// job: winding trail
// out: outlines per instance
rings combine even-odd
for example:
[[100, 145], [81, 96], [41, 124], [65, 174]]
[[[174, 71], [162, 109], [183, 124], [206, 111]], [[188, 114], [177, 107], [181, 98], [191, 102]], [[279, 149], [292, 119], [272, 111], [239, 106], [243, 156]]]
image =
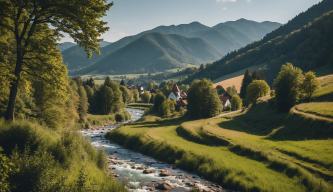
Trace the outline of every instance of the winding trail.
[[[198, 191], [207, 192], [216, 192], [225, 191], [222, 187], [213, 183], [203, 179], [196, 175], [188, 173], [179, 169], [177, 169], [172, 165], [158, 161], [142, 154], [126, 149], [121, 146], [111, 142], [104, 138], [105, 134], [113, 129], [118, 128], [121, 124], [112, 125], [93, 130], [85, 130], [81, 131], [83, 135], [90, 138], [92, 145], [98, 148], [102, 148], [108, 153], [109, 168], [117, 179], [125, 184], [129, 191], [138, 192], [159, 191], [188, 192], [194, 189], [198, 189]], [[127, 109], [131, 116], [131, 120], [125, 123], [133, 122], [138, 120], [143, 116], [144, 111], [137, 109], [131, 109]]]

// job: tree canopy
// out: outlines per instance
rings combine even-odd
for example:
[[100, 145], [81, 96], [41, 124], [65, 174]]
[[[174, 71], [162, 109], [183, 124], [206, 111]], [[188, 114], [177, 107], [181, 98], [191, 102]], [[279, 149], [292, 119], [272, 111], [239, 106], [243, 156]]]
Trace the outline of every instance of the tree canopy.
[[[7, 69], [10, 77], [7, 81], [9, 85], [7, 107], [5, 117], [8, 120], [13, 120], [16, 100], [20, 83], [27, 75], [42, 79], [47, 83], [60, 79], [53, 72], [60, 68], [64, 68], [60, 58], [59, 49], [57, 52], [57, 42], [63, 33], [69, 34], [80, 46], [84, 48], [88, 55], [92, 55], [92, 52], [99, 52], [99, 38], [108, 28], [102, 18], [106, 12], [112, 5], [105, 0], [93, 0], [89, 1], [75, 0], [56, 0], [58, 1], [48, 0], [40, 1], [34, 0], [30, 1], [16, 0], [0, 0], [0, 12], [1, 16], [0, 23], [0, 27], [8, 37], [8, 43], [3, 44], [10, 59], [0, 58], [1, 67]], [[48, 71], [48, 75], [44, 74], [43, 71]]]
[[222, 109], [222, 105], [220, 100], [217, 94], [217, 92], [213, 87], [213, 83], [208, 80], [204, 79], [205, 80], [197, 80], [192, 83], [188, 93], [188, 105], [187, 107], [189, 116], [196, 119], [203, 118], [207, 118], [215, 116], [221, 113]]

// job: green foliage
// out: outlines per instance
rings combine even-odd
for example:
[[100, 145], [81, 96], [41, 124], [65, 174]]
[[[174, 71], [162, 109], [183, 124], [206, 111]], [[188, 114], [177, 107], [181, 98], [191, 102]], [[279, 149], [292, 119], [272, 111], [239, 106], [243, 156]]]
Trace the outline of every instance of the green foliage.
[[246, 72], [245, 72], [241, 87], [240, 93], [240, 97], [244, 99], [246, 99], [246, 93], [248, 85], [253, 81], [252, 77], [249, 71], [250, 70], [246, 70]]
[[130, 114], [126, 111], [122, 112], [120, 112], [115, 114], [115, 118], [116, 122], [123, 122], [130, 119]]
[[[64, 132], [57, 132], [39, 125], [26, 122], [17, 121], [10, 124], [0, 120], [0, 148], [4, 148], [5, 157], [0, 153], [0, 171], [1, 169], [0, 183], [5, 179], [8, 183], [9, 191], [17, 192], [24, 191], [41, 191], [60, 192], [73, 191], [78, 184], [85, 183], [86, 191], [124, 191], [123, 187], [115, 182], [105, 174], [106, 162], [104, 153], [100, 151], [96, 151], [86, 140], [72, 131]], [[85, 177], [81, 176], [83, 171]], [[0, 189], [6, 185], [1, 185]]]
[[150, 103], [151, 95], [148, 91], [146, 91], [141, 95], [141, 99], [143, 103]]
[[227, 91], [220, 85], [219, 84], [216, 88], [218, 95], [221, 95]]
[[167, 117], [172, 115], [175, 111], [175, 107], [176, 103], [172, 100], [168, 99], [165, 99], [162, 103], [160, 107], [160, 111], [159, 109], [161, 115]]
[[10, 161], [8, 157], [1, 153], [3, 152], [1, 146], [0, 148], [0, 183], [0, 192], [5, 192], [9, 191], [10, 187], [9, 177], [10, 172], [13, 170], [14, 166], [15, 165], [11, 162]]
[[78, 90], [79, 101], [78, 106], [79, 121], [83, 123], [86, 122], [87, 114], [89, 105], [88, 100], [87, 94], [84, 87], [81, 85], [79, 85]]
[[316, 77], [315, 73], [311, 71], [310, 71], [304, 74], [304, 80], [301, 85], [301, 88], [306, 100], [311, 101], [312, 98], [314, 93], [319, 87], [319, 82]]
[[229, 74], [238, 72], [250, 67], [257, 68], [263, 66], [267, 66], [264, 72], [268, 82], [271, 83], [274, 78], [283, 64], [290, 60], [292, 62], [298, 67], [306, 71], [329, 65], [333, 62], [333, 57], [331, 56], [332, 48], [330, 42], [332, 42], [333, 24], [333, 11], [332, 13], [333, 3], [329, 0], [325, 0], [316, 5], [315, 5], [305, 12], [297, 16], [282, 27], [271, 33], [261, 40], [248, 45], [245, 47], [233, 52], [231, 52], [221, 59], [208, 66], [203, 70], [191, 76], [184, 81], [187, 83], [193, 81], [194, 79], [207, 78], [214, 80]]
[[140, 95], [137, 89], [133, 89], [131, 90], [133, 97], [133, 102], [139, 102], [140, 98]]
[[164, 95], [168, 96], [170, 93], [173, 87], [174, 83], [173, 81], [164, 81], [160, 84], [159, 88], [162, 92]]
[[123, 97], [120, 88], [119, 84], [115, 82], [110, 80], [110, 78], [106, 78], [105, 82], [104, 83], [95, 93], [92, 105], [92, 113], [95, 114], [100, 114], [105, 115], [122, 111], [124, 108]]
[[268, 95], [270, 92], [270, 88], [266, 81], [262, 80], [254, 80], [247, 88], [247, 99], [250, 103], [255, 104], [258, 98]]
[[157, 93], [154, 100], [153, 111], [154, 112], [160, 114], [161, 114], [161, 111], [160, 111], [162, 104], [166, 99], [165, 95], [163, 93], [159, 92], [160, 93]]
[[299, 99], [301, 95], [300, 87], [303, 79], [302, 70], [296, 67], [289, 63], [290, 64], [283, 65], [278, 75], [274, 81], [275, 94], [277, 95], [275, 97], [279, 110], [284, 111], [289, 111], [290, 108], [294, 106]]
[[234, 111], [238, 110], [242, 108], [243, 104], [242, 100], [238, 94], [236, 94], [232, 96], [231, 101], [231, 109]]
[[230, 96], [237, 95], [237, 90], [235, 86], [230, 86], [232, 87], [227, 87], [226, 91]]
[[207, 118], [215, 116], [221, 113], [222, 109], [222, 105], [220, 100], [215, 89], [214, 90], [212, 82], [206, 80], [197, 80], [192, 83], [188, 93], [188, 105], [187, 107], [189, 116], [196, 119], [203, 118]]
[[122, 93], [122, 97], [123, 101], [124, 104], [128, 104], [132, 102], [133, 100], [133, 95], [131, 91], [126, 87], [124, 86], [120, 86], [120, 89]]
[[155, 82], [151, 81], [150, 81], [147, 86], [147, 89], [150, 90], [158, 88], [158, 86]]
[[[98, 39], [100, 35], [108, 29], [105, 22], [101, 20], [105, 13], [112, 5], [103, 0], [89, 3], [84, 3], [76, 1], [58, 1], [57, 3], [49, 2], [17, 2], [6, 0], [0, 1], [0, 11], [2, 15], [0, 22], [1, 28], [8, 32], [10, 40], [5, 48], [8, 52], [9, 62], [0, 62], [5, 65], [5, 69], [16, 69], [8, 71], [11, 77], [15, 77], [9, 79], [10, 84], [5, 117], [8, 120], [14, 120], [16, 100], [22, 81], [31, 80], [37, 80], [53, 86], [55, 96], [61, 96], [66, 95], [66, 87], [64, 83], [67, 83], [67, 71], [62, 61], [59, 50], [57, 46], [57, 42], [61, 36], [61, 32], [67, 33], [81, 46], [82, 46], [90, 56], [92, 52], [98, 52], [99, 45]], [[52, 108], [49, 113], [54, 117], [57, 109]], [[68, 12], [72, 12], [72, 15], [68, 15]], [[83, 19], [77, 20], [78, 17]], [[75, 7], [75, 14], [73, 12]], [[6, 60], [1, 58], [0, 60]]]

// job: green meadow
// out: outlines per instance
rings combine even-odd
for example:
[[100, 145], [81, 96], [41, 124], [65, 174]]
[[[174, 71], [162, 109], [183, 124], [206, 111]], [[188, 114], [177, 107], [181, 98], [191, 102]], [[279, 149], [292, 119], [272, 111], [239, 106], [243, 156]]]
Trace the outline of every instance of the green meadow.
[[[148, 114], [139, 122], [124, 126], [108, 134], [109, 138], [125, 146], [167, 162], [172, 163], [179, 167], [196, 173], [229, 189], [245, 191], [333, 191], [333, 122], [329, 121], [332, 114], [332, 102], [321, 102], [302, 104], [294, 107], [304, 113], [294, 113], [292, 109], [290, 113], [280, 113], [275, 110], [273, 100], [268, 100], [259, 103], [246, 111], [217, 118], [204, 119], [192, 121], [182, 117], [165, 119], [154, 116]], [[325, 82], [321, 82], [322, 86], [316, 94], [321, 100], [324, 96], [329, 98], [332, 92], [325, 91], [331, 87], [331, 78], [325, 78]]]

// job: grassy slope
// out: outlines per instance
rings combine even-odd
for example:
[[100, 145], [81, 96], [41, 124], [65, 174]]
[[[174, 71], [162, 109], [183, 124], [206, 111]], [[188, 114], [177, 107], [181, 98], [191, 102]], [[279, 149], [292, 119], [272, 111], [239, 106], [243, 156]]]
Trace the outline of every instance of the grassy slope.
[[[227, 117], [188, 121], [181, 119], [162, 119], [152, 116], [148, 116], [141, 122], [122, 127], [110, 135], [119, 136], [123, 139], [120, 143], [167, 161], [175, 163], [179, 166], [195, 171], [200, 174], [225, 186], [235, 189], [255, 191], [333, 191], [333, 185], [333, 127], [332, 123], [293, 114], [281, 114], [273, 110], [271, 104], [265, 102], [242, 114], [238, 114]], [[321, 81], [321, 87], [316, 93], [316, 99], [329, 98], [333, 93], [331, 76], [325, 76]], [[321, 110], [323, 105], [331, 107], [332, 103], [314, 103], [304, 104], [307, 111], [316, 111], [320, 114], [328, 112]], [[169, 150], [162, 150], [162, 146], [166, 146], [174, 150], [176, 154], [173, 158], [166, 154], [167, 159], [163, 159], [163, 153]], [[132, 147], [133, 143], [144, 147]], [[134, 138], [138, 139], [140, 143], [130, 140]], [[199, 161], [202, 158], [206, 158], [206, 161]], [[189, 153], [195, 157], [187, 157]], [[195, 161], [200, 162], [197, 166]], [[188, 164], [184, 167], [184, 162]]]
[[[55, 131], [37, 124], [31, 123], [24, 121], [17, 121], [14, 123], [7, 123], [0, 119], [0, 148], [4, 148], [4, 153], [8, 156], [15, 167], [10, 174], [10, 185], [14, 191], [29, 191], [33, 188], [37, 191], [73, 191], [72, 187], [76, 186], [82, 170], [85, 176], [85, 184], [80, 186], [80, 190], [87, 191], [84, 187], [94, 187], [95, 191], [125, 191], [123, 186], [107, 175], [106, 170], [106, 160], [102, 152], [94, 149], [88, 141], [76, 133]], [[42, 186], [50, 188], [36, 189], [41, 181]], [[51, 190], [51, 186], [57, 189]]]

